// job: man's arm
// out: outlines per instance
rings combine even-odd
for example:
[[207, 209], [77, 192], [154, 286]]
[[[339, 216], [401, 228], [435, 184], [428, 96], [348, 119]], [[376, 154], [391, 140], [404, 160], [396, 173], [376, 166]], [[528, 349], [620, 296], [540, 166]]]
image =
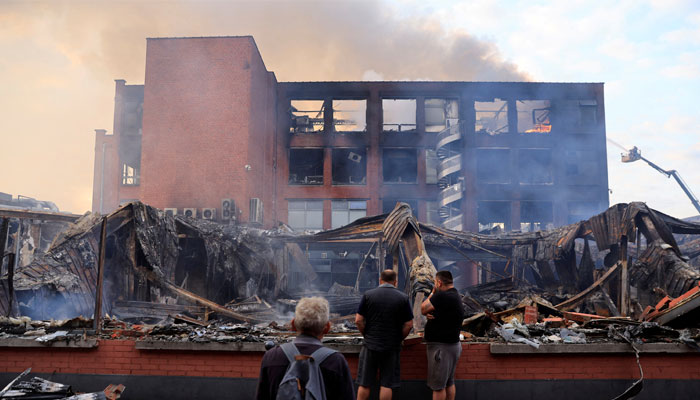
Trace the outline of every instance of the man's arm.
[[355, 393], [353, 381], [347, 362], [343, 356], [343, 362], [344, 366], [342, 374], [340, 378], [341, 380], [341, 393], [337, 398], [341, 400], [355, 400]]
[[355, 323], [360, 333], [364, 335], [365, 329], [366, 324], [364, 323], [366, 322], [365, 317], [358, 313], [355, 317]]
[[410, 321], [405, 322], [402, 328], [402, 338], [404, 338], [408, 336], [413, 327], [413, 320], [408, 320]]
[[261, 365], [260, 375], [259, 377], [258, 384], [256, 392], [256, 400], [266, 400], [270, 399], [270, 393], [269, 391], [271, 386], [268, 379], [267, 369]]
[[435, 309], [434, 305], [430, 301], [435, 292], [433, 288], [433, 291], [424, 301], [421, 305], [421, 312], [424, 316], [428, 314], [435, 310]]

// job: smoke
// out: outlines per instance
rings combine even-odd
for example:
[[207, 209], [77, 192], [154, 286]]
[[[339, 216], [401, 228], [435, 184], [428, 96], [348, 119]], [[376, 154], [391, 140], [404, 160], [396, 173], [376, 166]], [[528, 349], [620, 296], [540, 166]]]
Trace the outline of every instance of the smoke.
[[528, 76], [502, 57], [494, 44], [463, 32], [447, 31], [437, 20], [426, 17], [399, 18], [395, 8], [380, 1], [323, 1], [289, 2], [267, 1], [246, 2], [194, 1], [5, 1], [0, 4], [0, 50], [4, 56], [0, 63], [0, 84], [4, 88], [0, 106], [5, 111], [0, 126], [6, 148], [15, 149], [3, 159], [3, 170], [14, 171], [0, 178], [0, 190], [55, 201], [62, 210], [82, 212], [90, 207], [94, 148], [93, 128], [105, 128], [111, 131], [113, 115], [114, 79], [122, 78], [131, 84], [144, 83], [146, 37], [253, 35], [267, 66], [281, 81], [360, 80], [367, 76], [389, 80], [529, 80]]

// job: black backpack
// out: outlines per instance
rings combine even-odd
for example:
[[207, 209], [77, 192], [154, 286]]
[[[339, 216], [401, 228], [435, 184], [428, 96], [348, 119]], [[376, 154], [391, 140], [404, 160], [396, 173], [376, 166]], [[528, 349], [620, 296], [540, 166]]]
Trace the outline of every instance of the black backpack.
[[276, 399], [279, 400], [326, 400], [326, 395], [324, 383], [320, 368], [320, 364], [329, 356], [337, 351], [324, 347], [320, 348], [310, 355], [304, 355], [300, 354], [296, 346], [292, 343], [285, 343], [280, 346], [289, 360], [290, 364], [279, 386]]

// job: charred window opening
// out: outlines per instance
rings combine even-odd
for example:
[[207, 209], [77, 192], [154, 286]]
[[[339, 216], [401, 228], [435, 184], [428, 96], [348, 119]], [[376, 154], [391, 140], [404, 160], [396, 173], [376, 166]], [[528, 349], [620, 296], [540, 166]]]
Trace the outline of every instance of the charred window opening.
[[417, 215], [418, 209], [418, 201], [413, 199], [404, 199], [391, 198], [387, 199], [382, 199], [382, 213], [390, 213], [395, 207], [398, 202], [408, 203], [411, 208], [413, 215]]
[[511, 203], [507, 201], [477, 201], [478, 228], [480, 233], [497, 233], [500, 231], [510, 230], [511, 210]]
[[553, 216], [553, 207], [552, 202], [542, 201], [524, 201], [520, 202], [521, 232], [529, 232], [543, 230], [552, 228]]
[[568, 223], [575, 223], [584, 220], [588, 219], [602, 211], [599, 207], [599, 205], [597, 202], [575, 201], [568, 203]]
[[333, 128], [335, 132], [347, 133], [348, 132], [366, 132], [366, 112], [367, 104], [366, 100], [332, 100], [333, 116]]
[[351, 148], [349, 149], [341, 148], [332, 150], [332, 181], [334, 185], [362, 185], [366, 184], [366, 170], [367, 166], [366, 159], [366, 148]]
[[565, 151], [565, 173], [568, 178], [575, 179], [579, 184], [592, 183], [594, 182], [598, 175], [598, 165], [596, 152], [591, 150], [579, 150], [575, 151]]
[[366, 216], [367, 212], [367, 202], [364, 200], [332, 200], [332, 206], [331, 225], [333, 229], [344, 226], [358, 219]]
[[291, 100], [289, 112], [290, 120], [290, 133], [316, 133], [324, 131], [324, 100]]
[[416, 183], [417, 179], [417, 154], [415, 149], [384, 149], [382, 161], [383, 167], [383, 179], [384, 183]]
[[132, 186], [139, 185], [140, 179], [140, 174], [138, 166], [133, 166], [123, 163], [122, 166], [122, 185], [127, 186]]
[[382, 99], [383, 121], [383, 131], [390, 132], [398, 132], [402, 133], [411, 132], [415, 132], [417, 126], [416, 123], [416, 99]]
[[499, 99], [494, 99], [493, 101], [487, 102], [475, 102], [475, 114], [476, 119], [475, 128], [475, 132], [490, 135], [496, 135], [504, 133], [508, 133], [509, 129], [508, 120], [508, 105], [507, 101]]
[[489, 183], [502, 184], [511, 182], [510, 150], [506, 149], [477, 149], [477, 180], [482, 183]]
[[425, 151], [426, 175], [426, 184], [438, 184], [437, 173], [438, 159], [436, 151], [429, 149]]
[[289, 154], [289, 184], [300, 185], [323, 185], [323, 167], [324, 149], [305, 149], [290, 149]]
[[518, 133], [535, 133], [546, 134], [551, 132], [552, 126], [550, 120], [550, 110], [551, 108], [549, 100], [519, 100], [517, 103], [517, 111]]
[[518, 166], [520, 179], [520, 183], [527, 184], [547, 184], [552, 183], [552, 157], [551, 150], [547, 149], [521, 149], [519, 155]]
[[288, 200], [288, 224], [292, 229], [302, 231], [308, 230], [313, 231], [318, 231], [323, 229], [323, 200]]
[[425, 132], [441, 132], [449, 126], [457, 124], [459, 116], [458, 101], [454, 99], [425, 99]]
[[597, 100], [580, 100], [578, 110], [579, 108], [579, 125], [582, 127], [593, 127], [597, 125]]

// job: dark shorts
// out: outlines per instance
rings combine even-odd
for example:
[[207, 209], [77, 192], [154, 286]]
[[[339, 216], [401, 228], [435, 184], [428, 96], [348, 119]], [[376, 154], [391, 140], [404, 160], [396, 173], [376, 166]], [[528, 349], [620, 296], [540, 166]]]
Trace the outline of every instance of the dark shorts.
[[389, 388], [396, 388], [400, 387], [400, 350], [392, 351], [373, 351], [363, 346], [359, 356], [357, 384], [361, 386], [368, 387], [373, 386], [376, 380], [377, 370], [379, 370], [380, 382], [381, 386]]
[[454, 376], [458, 360], [461, 354], [462, 346], [459, 342], [453, 344], [429, 342], [427, 345], [428, 371], [427, 384], [433, 391], [441, 390], [454, 384]]

